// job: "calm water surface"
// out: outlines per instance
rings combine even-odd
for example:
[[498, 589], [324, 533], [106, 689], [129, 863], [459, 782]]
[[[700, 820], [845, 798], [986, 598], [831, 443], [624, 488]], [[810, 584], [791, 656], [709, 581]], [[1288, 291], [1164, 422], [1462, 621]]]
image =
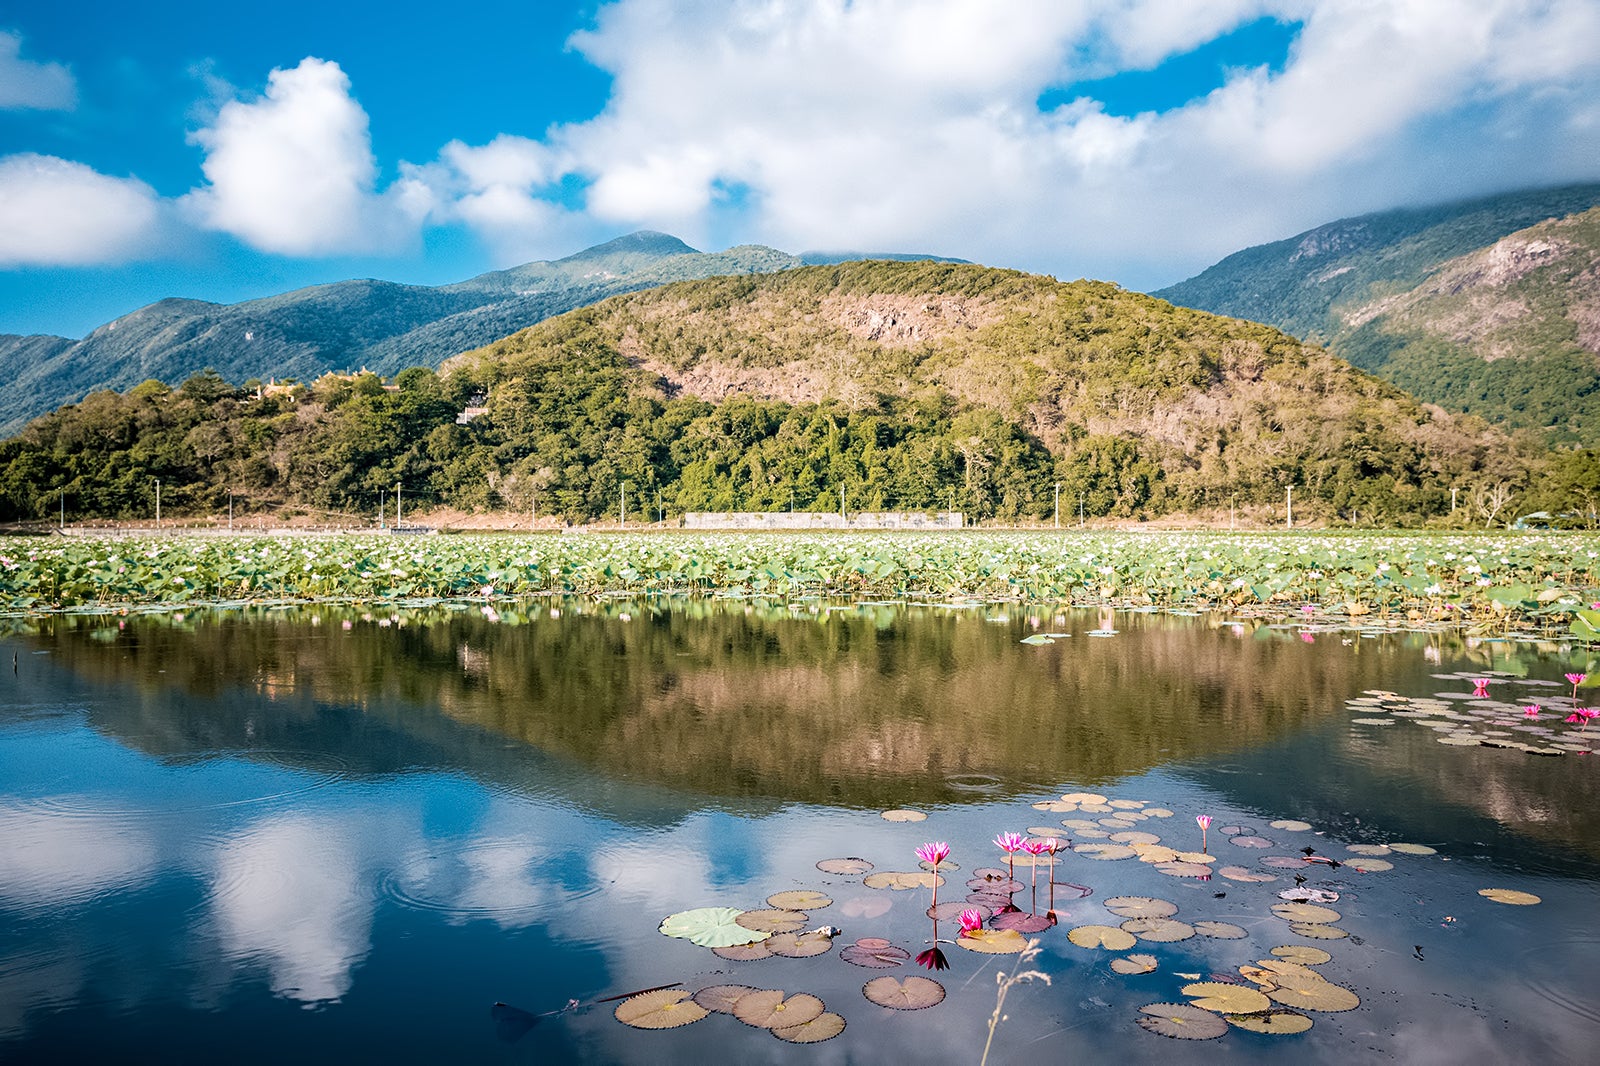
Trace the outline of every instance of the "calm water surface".
[[[1600, 758], [1446, 746], [1413, 719], [1379, 727], [1346, 701], [1379, 689], [1471, 707], [1465, 675], [1497, 671], [1493, 697], [1516, 705], [1565, 693], [1562, 672], [1585, 666], [1562, 650], [1412, 635], [1314, 632], [1148, 614], [1034, 616], [1009, 608], [617, 601], [495, 608], [428, 606], [372, 612], [354, 607], [56, 618], [6, 629], [0, 680], [0, 1062], [64, 1062], [151, 1057], [173, 1062], [977, 1062], [1001, 970], [1016, 961], [947, 947], [946, 1001], [925, 1011], [891, 1012], [864, 999], [860, 986], [885, 972], [845, 964], [838, 952], [857, 936], [883, 936], [916, 954], [931, 937], [928, 890], [879, 891], [815, 868], [820, 859], [860, 855], [881, 870], [916, 870], [916, 845], [946, 839], [958, 864], [940, 898], [960, 899], [972, 870], [999, 862], [995, 833], [1106, 815], [1035, 810], [1064, 792], [1087, 791], [1173, 810], [1137, 826], [1184, 850], [1199, 850], [1198, 813], [1215, 817], [1208, 846], [1217, 858], [1279, 876], [1269, 885], [1166, 876], [1146, 863], [1064, 856], [1058, 878], [1094, 889], [1041, 936], [1037, 966], [1052, 978], [1012, 991], [990, 1061], [1589, 1062], [1600, 1037]], [[1178, 1043], [1136, 1028], [1139, 1005], [1178, 1001], [1195, 974], [1232, 973], [1283, 943], [1324, 946], [1334, 957], [1318, 971], [1363, 1001], [1288, 1038], [1231, 1031], [1217, 1041]], [[794, 1047], [723, 1014], [663, 1033], [625, 1028], [599, 998], [675, 982], [690, 990], [726, 982], [815, 994], [849, 1023], [839, 1038]], [[769, 894], [816, 888], [837, 901], [809, 918], [845, 930], [824, 956], [734, 963], [656, 931], [666, 914], [703, 906], [761, 907]], [[1138, 944], [1159, 969], [1127, 978], [1065, 936], [1077, 924], [1120, 924], [1103, 899], [1142, 894], [1176, 902], [1180, 919], [1235, 922], [1247, 938]], [[1388, 872], [1306, 867], [1309, 884], [1336, 892], [1346, 940], [1305, 940], [1269, 911], [1294, 874], [1260, 859], [1398, 840], [1437, 848], [1437, 856], [1390, 855]], [[1538, 906], [1499, 906], [1476, 894], [1493, 886], [1537, 893]], [[1242, 848], [1217, 831], [1232, 824], [1257, 831], [1272, 847]], [[1049, 646], [1018, 643], [1035, 630], [1073, 634]], [[890, 807], [926, 812], [923, 823], [885, 822]], [[1292, 817], [1315, 829], [1281, 833], [1268, 823]]]

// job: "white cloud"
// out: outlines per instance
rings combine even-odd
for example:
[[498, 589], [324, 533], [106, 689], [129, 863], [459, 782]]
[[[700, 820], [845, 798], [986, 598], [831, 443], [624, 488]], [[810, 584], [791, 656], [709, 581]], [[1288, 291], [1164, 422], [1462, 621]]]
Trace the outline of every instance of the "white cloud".
[[[459, 177], [507, 153], [452, 145], [439, 164], [458, 176], [453, 193], [437, 183], [435, 217], [530, 231], [571, 219], [548, 203], [549, 184], [568, 174], [587, 181], [586, 215], [595, 223], [668, 229], [697, 244], [733, 210], [739, 238], [789, 247], [915, 247], [1077, 276], [1080, 272], [1141, 285], [1164, 282], [1238, 247], [1362, 210], [1552, 181], [1600, 177], [1593, 99], [1600, 94], [1600, 9], [1582, 0], [1489, 0], [1466, 7], [1450, 0], [1125, 0], [1004, 5], [966, 0], [799, 3], [772, 0], [686, 6], [661, 0], [617, 0], [573, 44], [614, 79], [605, 111], [516, 147], [522, 168], [503, 181]], [[1120, 70], [1147, 69], [1263, 16], [1301, 25], [1282, 69], [1234, 70], [1220, 89], [1185, 105], [1128, 119], [1089, 99], [1040, 113], [1035, 103], [1046, 89]], [[721, 190], [746, 189], [744, 208], [728, 209]]]
[[20, 58], [22, 38], [17, 34], [0, 31], [0, 109], [25, 109], [62, 110], [74, 108], [76, 101], [76, 86], [73, 76], [67, 68], [57, 63], [38, 63]]
[[156, 192], [138, 179], [110, 177], [79, 163], [43, 155], [23, 154], [0, 158], [0, 267], [31, 266], [76, 266], [119, 261], [147, 251], [158, 232], [161, 208]]
[[366, 112], [350, 94], [350, 82], [337, 63], [307, 57], [296, 68], [272, 70], [264, 97], [254, 101], [231, 100], [220, 108], [213, 123], [192, 136], [207, 152], [202, 168], [208, 183], [186, 197], [203, 226], [233, 234], [265, 252], [309, 256], [390, 249], [404, 242], [414, 229], [415, 219], [406, 215], [407, 199], [376, 194], [377, 169], [372, 152]]

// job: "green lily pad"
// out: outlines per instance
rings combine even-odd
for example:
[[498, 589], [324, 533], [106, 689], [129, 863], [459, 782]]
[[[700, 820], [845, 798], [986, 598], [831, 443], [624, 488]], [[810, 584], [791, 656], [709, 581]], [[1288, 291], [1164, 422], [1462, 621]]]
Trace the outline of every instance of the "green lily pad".
[[736, 908], [710, 907], [674, 913], [663, 920], [658, 929], [666, 936], [686, 939], [698, 946], [715, 948], [746, 944], [764, 940], [770, 936], [770, 932], [755, 930], [738, 924], [737, 919], [746, 912]]

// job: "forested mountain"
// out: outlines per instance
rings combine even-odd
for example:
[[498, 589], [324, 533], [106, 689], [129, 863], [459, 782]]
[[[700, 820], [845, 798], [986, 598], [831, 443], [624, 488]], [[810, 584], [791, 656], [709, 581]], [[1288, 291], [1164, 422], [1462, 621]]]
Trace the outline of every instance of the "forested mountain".
[[174, 386], [206, 367], [232, 381], [286, 379], [308, 381], [329, 372], [368, 368], [387, 376], [409, 366], [436, 366], [447, 357], [492, 341], [551, 316], [616, 294], [685, 279], [790, 269], [831, 255], [796, 256], [760, 246], [741, 246], [718, 253], [701, 253], [669, 235], [640, 231], [553, 262], [537, 262], [436, 288], [367, 280], [340, 282], [232, 305], [168, 298], [106, 323], [81, 340], [0, 335], [0, 364], [11, 387], [0, 392], [0, 433], [14, 432], [29, 418], [101, 389], [126, 389], [152, 378]]
[[[842, 488], [851, 509], [959, 509], [978, 517], [1047, 517], [1059, 482], [1064, 511], [1135, 517], [1279, 504], [1292, 483], [1298, 515], [1364, 523], [1417, 522], [1449, 513], [1452, 488], [1482, 495], [1524, 484], [1532, 459], [1484, 424], [1423, 407], [1394, 387], [1269, 327], [1188, 310], [1105, 283], [1072, 282], [960, 264], [857, 262], [679, 283], [618, 297], [550, 320], [447, 362], [441, 371], [408, 369], [389, 390], [374, 375], [326, 376], [306, 388], [243, 393], [206, 374], [172, 390], [151, 382], [121, 396], [105, 392], [37, 420], [0, 448], [0, 512], [40, 516], [67, 494], [69, 514], [148, 514], [150, 478], [162, 477], [166, 506], [216, 512], [232, 490], [252, 507], [293, 506], [375, 514], [381, 494], [402, 481], [408, 499], [468, 508], [502, 508], [583, 519], [614, 512], [621, 485], [650, 510], [837, 509]], [[458, 422], [469, 403], [483, 413]]]
[[1600, 183], [1514, 194], [1436, 208], [1395, 211], [1338, 221], [1292, 238], [1231, 255], [1194, 278], [1154, 294], [1177, 304], [1265, 322], [1312, 341], [1432, 402], [1513, 428], [1533, 430], [1546, 443], [1600, 445], [1600, 203]]

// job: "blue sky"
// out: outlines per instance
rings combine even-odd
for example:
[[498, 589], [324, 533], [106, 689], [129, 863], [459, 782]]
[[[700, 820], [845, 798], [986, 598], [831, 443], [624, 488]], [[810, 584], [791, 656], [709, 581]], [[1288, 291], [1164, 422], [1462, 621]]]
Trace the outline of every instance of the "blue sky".
[[355, 276], [435, 284], [534, 259], [555, 258], [636, 228], [664, 229], [703, 249], [758, 242], [793, 251], [818, 248], [933, 252], [1072, 278], [1089, 275], [1143, 290], [1179, 280], [1232, 251], [1357, 212], [1600, 177], [1600, 0], [810, 0], [612, 0], [608, 3], [480, 2], [454, 9], [408, 1], [33, 4], [0, 0], [0, 332], [78, 334], [168, 294], [228, 302]]

